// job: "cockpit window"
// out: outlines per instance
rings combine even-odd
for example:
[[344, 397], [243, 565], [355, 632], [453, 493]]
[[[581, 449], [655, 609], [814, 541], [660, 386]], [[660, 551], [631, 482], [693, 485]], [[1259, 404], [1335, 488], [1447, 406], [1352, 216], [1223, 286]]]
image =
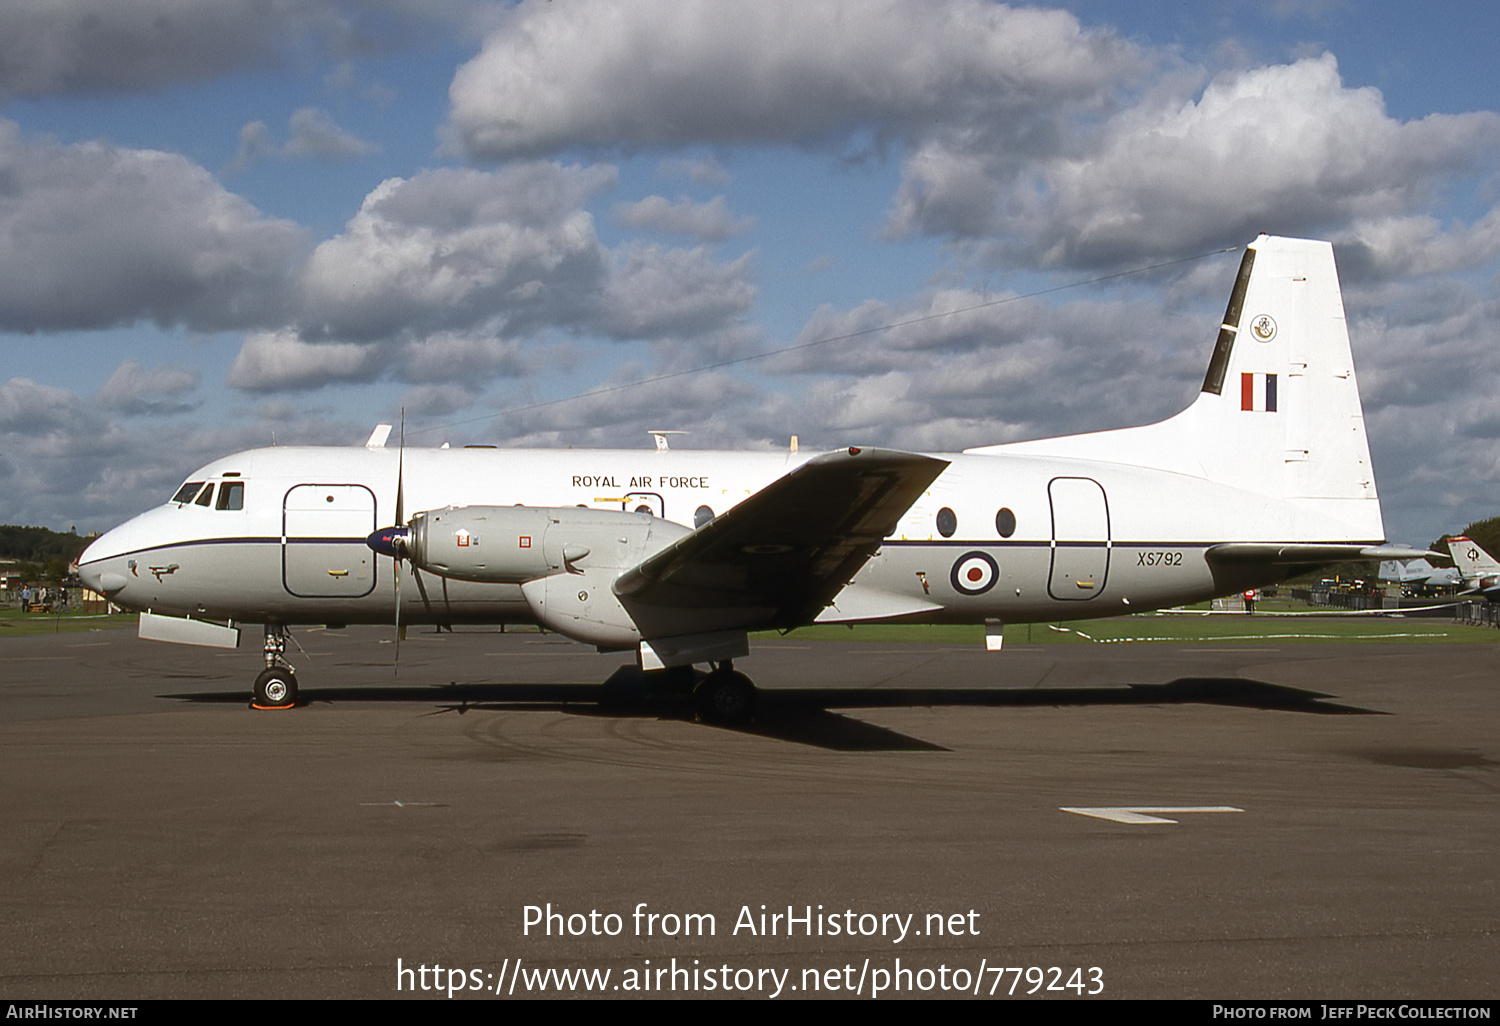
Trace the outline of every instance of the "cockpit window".
[[225, 482], [220, 485], [216, 509], [221, 510], [243, 510], [244, 483], [239, 482]]
[[178, 503], [186, 503], [191, 501], [198, 493], [202, 489], [204, 482], [200, 481], [191, 481], [182, 485], [171, 501]]
[[210, 482], [196, 500], [196, 504], [202, 506], [207, 507], [211, 504], [214, 487]]

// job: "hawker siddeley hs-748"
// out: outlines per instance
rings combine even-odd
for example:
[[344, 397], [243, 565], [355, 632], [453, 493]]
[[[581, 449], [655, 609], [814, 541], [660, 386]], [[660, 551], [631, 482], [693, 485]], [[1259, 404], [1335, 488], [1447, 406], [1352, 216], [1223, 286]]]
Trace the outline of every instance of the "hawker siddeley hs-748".
[[272, 447], [238, 453], [200, 468], [166, 503], [104, 534], [81, 557], [81, 578], [119, 606], [142, 611], [142, 637], [232, 647], [242, 624], [264, 625], [264, 670], [254, 684], [255, 706], [295, 705], [298, 684], [283, 650], [288, 626], [327, 623], [535, 624], [604, 650], [634, 651], [642, 668], [693, 682], [707, 715], [742, 716], [754, 700], [754, 687], [732, 664], [749, 653], [748, 632], [818, 623], [883, 621], [986, 624], [989, 648], [999, 648], [1002, 623], [1102, 617], [1197, 601], [1268, 585], [1325, 562], [1418, 556], [1421, 552], [1386, 546], [1331, 244], [1263, 235], [1247, 246], [1199, 396], [1186, 410], [1162, 423], [931, 455], [860, 446], [820, 453], [684, 451], [440, 449], [385, 446], [386, 426], [363, 447]]

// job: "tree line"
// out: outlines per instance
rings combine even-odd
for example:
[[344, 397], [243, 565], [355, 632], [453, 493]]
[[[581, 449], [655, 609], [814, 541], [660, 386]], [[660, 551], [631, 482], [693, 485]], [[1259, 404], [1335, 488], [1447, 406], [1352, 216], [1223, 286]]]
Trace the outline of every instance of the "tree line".
[[74, 531], [64, 533], [41, 527], [14, 525], [0, 525], [0, 560], [12, 561], [17, 565], [5, 567], [6, 572], [17, 574], [29, 582], [48, 581], [60, 584], [67, 575], [69, 566], [77, 560], [94, 536], [80, 536]]

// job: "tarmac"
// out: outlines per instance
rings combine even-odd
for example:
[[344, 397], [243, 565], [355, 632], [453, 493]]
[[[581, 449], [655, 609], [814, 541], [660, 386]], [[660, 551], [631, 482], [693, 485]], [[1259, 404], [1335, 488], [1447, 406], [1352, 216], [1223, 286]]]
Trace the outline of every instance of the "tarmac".
[[975, 646], [768, 640], [736, 664], [763, 688], [755, 723], [732, 728], [696, 722], [686, 697], [644, 693], [623, 662], [548, 634], [412, 633], [396, 655], [389, 628], [298, 632], [302, 707], [270, 713], [247, 709], [259, 645], [228, 652], [139, 641], [130, 630], [0, 639], [0, 998], [518, 998], [523, 996], [966, 997], [1293, 999], [1492, 999], [1500, 994], [1500, 694], [1497, 645], [1013, 645], [996, 655]]

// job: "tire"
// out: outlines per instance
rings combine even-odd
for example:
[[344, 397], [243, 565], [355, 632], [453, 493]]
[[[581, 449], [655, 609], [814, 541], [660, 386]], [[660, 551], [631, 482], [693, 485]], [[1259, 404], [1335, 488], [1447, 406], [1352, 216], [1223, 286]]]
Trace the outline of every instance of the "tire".
[[749, 678], [740, 673], [732, 671], [717, 671], [705, 677], [698, 685], [695, 692], [700, 717], [706, 721], [726, 723], [741, 723], [750, 721], [755, 706], [756, 690]]
[[253, 704], [261, 708], [288, 708], [296, 705], [298, 690], [295, 676], [288, 668], [274, 668], [263, 671], [255, 680]]

